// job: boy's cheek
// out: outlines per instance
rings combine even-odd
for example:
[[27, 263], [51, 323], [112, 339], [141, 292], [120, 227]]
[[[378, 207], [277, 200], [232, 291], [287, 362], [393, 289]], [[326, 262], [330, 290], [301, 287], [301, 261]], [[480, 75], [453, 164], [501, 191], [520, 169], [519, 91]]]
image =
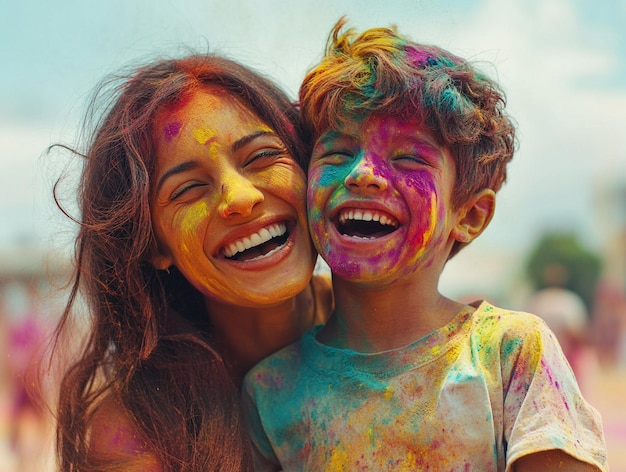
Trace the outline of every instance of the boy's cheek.
[[308, 179], [306, 196], [307, 208], [309, 215], [309, 221], [314, 222], [312, 212], [315, 212], [315, 217], [318, 218], [321, 216], [321, 208], [327, 192], [327, 187], [321, 184], [319, 172], [315, 171], [310, 171], [308, 175]]
[[[326, 199], [324, 189], [319, 186], [318, 182], [315, 178], [311, 178], [308, 183], [306, 203], [307, 205], [307, 216], [310, 235], [319, 252], [318, 244], [320, 240], [326, 240], [326, 232], [324, 228], [325, 222], [323, 218], [324, 214], [324, 202]], [[310, 173], [308, 177], [312, 177]]]
[[325, 245], [328, 239], [328, 231], [321, 217], [321, 213], [319, 209], [313, 208], [314, 209], [309, 209], [308, 214], [309, 232], [314, 245], [317, 251], [324, 257]]
[[316, 198], [313, 191], [312, 193], [309, 193], [309, 198], [307, 202], [307, 214], [309, 227], [311, 235], [314, 239], [320, 236], [320, 234], [323, 230], [324, 222], [322, 217], [323, 215], [322, 209], [320, 207], [316, 202]]
[[309, 186], [312, 186], [319, 191], [328, 190], [341, 184], [344, 180], [349, 169], [344, 168], [344, 166], [334, 165], [317, 166], [313, 165], [309, 168], [308, 177]]

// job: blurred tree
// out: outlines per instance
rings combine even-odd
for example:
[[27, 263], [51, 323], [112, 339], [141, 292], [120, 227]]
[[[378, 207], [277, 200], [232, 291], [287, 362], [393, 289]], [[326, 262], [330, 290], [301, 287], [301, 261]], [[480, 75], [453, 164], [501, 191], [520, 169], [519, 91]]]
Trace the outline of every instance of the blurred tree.
[[526, 274], [535, 291], [548, 287], [557, 285], [572, 291], [580, 296], [586, 304], [588, 311], [592, 307], [596, 287], [601, 269], [601, 260], [599, 256], [583, 246], [575, 234], [567, 232], [548, 232], [542, 236], [528, 257], [526, 268]]

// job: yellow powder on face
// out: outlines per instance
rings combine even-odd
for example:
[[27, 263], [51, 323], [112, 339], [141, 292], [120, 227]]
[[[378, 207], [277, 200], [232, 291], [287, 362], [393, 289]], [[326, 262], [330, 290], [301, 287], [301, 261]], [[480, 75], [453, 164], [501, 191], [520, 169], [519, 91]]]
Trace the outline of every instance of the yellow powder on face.
[[430, 205], [431, 203], [430, 214], [430, 225], [428, 229], [424, 235], [424, 243], [426, 244], [431, 238], [434, 233], [435, 227], [435, 223], [437, 220], [437, 200], [434, 191], [431, 195], [431, 200]]
[[253, 202], [259, 201], [261, 197], [260, 192], [248, 178], [235, 172], [230, 172], [222, 176], [222, 195], [223, 203], [230, 207], [232, 203], [239, 211], [252, 211]]
[[215, 133], [211, 129], [207, 128], [195, 128], [192, 132], [193, 137], [198, 143], [203, 145], [208, 143], [210, 140], [215, 138]]
[[[198, 228], [206, 219], [209, 214], [209, 208], [206, 201], [199, 201], [188, 210], [185, 214], [185, 218], [179, 222], [178, 226], [180, 229], [179, 240], [180, 238], [180, 246], [183, 251], [189, 253], [191, 249], [187, 242], [189, 240], [196, 241]], [[194, 244], [193, 248], [200, 247]]]
[[431, 238], [434, 233], [436, 225], [437, 219], [437, 200], [435, 192], [431, 193], [430, 210], [430, 220], [428, 229], [423, 233], [422, 243], [422, 247], [417, 251], [412, 259], [412, 263], [416, 261], [422, 256], [425, 251], [427, 245]]
[[212, 159], [215, 159], [217, 151], [221, 147], [218, 143], [216, 134], [209, 128], [196, 128], [191, 132], [194, 138], [200, 145], [208, 146], [209, 150], [209, 154]]

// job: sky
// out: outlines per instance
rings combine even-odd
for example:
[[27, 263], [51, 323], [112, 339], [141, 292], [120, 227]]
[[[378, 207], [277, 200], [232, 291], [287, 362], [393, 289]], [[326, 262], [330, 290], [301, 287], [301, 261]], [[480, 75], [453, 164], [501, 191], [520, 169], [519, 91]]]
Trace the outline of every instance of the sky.
[[196, 0], [113, 0], [84, 2], [76, 0], [0, 1], [0, 249], [26, 244], [47, 246], [70, 240], [73, 228], [54, 206], [51, 188], [70, 158], [57, 153], [47, 154], [45, 149], [54, 142], [74, 143], [87, 102], [97, 83], [106, 75], [157, 57], [179, 55], [189, 50], [222, 52], [270, 76], [295, 97], [303, 75], [321, 56], [328, 33], [338, 18], [344, 14], [355, 29], [395, 24], [401, 32], [420, 42], [436, 44], [472, 61], [500, 82], [507, 95], [509, 112], [518, 124], [519, 148], [509, 169], [509, 179], [499, 194], [496, 214], [488, 230], [472, 245], [484, 249], [529, 248], [545, 230], [575, 230], [585, 243], [598, 248], [604, 243], [606, 222], [611, 220], [611, 208], [604, 204], [603, 196], [626, 178], [626, 0], [326, 0], [310, 1]]

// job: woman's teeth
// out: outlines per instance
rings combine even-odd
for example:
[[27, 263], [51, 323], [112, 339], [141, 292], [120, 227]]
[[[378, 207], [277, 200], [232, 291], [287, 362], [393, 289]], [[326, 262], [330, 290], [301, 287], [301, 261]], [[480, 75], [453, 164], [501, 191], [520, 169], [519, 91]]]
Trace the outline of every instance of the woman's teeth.
[[288, 231], [284, 222], [267, 226], [249, 236], [240, 239], [225, 246], [223, 252], [226, 257], [231, 258], [237, 254], [264, 244], [274, 238], [283, 236]]

